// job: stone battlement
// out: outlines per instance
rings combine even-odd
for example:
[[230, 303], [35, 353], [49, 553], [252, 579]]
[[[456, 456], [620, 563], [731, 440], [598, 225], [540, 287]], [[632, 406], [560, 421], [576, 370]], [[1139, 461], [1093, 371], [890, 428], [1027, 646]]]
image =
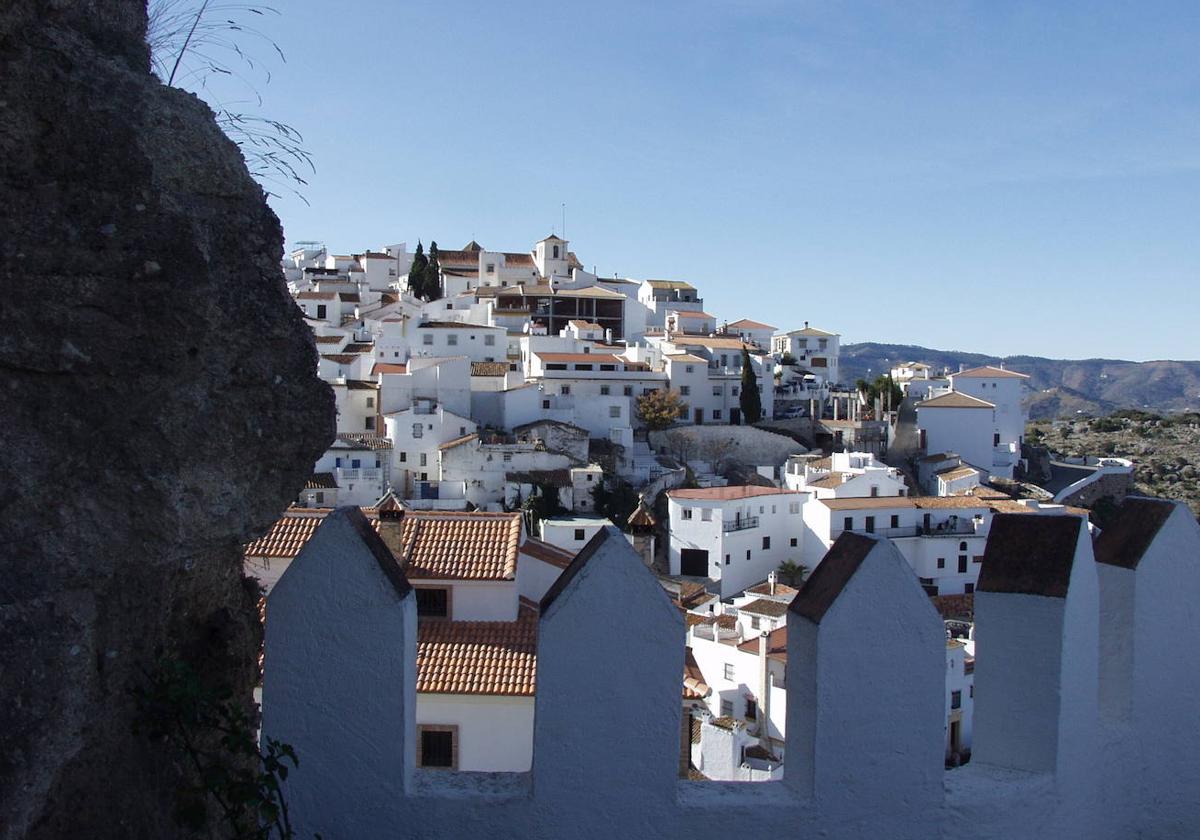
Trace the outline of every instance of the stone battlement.
[[450, 773], [415, 768], [416, 607], [413, 593], [394, 561], [355, 508], [331, 514], [277, 585], [268, 602], [263, 735], [293, 743], [301, 763], [285, 782], [293, 824], [300, 834], [337, 838], [721, 838], [765, 830], [792, 838], [1164, 838], [1193, 836], [1200, 825], [1196, 640], [1200, 627], [1200, 531], [1185, 506], [1131, 497], [1095, 544], [1081, 517], [996, 516], [976, 593], [975, 739], [972, 763], [954, 771], [943, 770], [945, 641], [942, 623], [907, 563], [886, 539], [847, 533], [836, 542], [789, 608], [786, 751], [783, 781], [728, 784], [679, 780], [678, 774], [684, 627], [679, 611], [617, 530], [599, 532], [547, 593], [541, 604], [532, 772], [517, 774]]

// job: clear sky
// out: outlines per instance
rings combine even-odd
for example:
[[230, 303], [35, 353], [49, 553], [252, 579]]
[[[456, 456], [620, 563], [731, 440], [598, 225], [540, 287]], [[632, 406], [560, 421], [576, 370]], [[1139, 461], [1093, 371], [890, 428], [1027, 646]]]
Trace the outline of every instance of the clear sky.
[[[584, 265], [607, 275], [687, 279], [701, 290], [707, 310], [730, 321], [745, 316], [790, 329], [807, 320], [853, 341], [897, 342], [1001, 354], [1148, 359], [1200, 359], [1200, 3], [845, 2], [430, 3], [289, 1], [260, 25], [286, 51], [286, 65], [252, 42], [273, 76], [251, 73], [265, 114], [299, 128], [317, 166], [301, 201], [284, 190], [273, 201], [290, 242], [316, 238], [341, 253], [421, 238], [454, 249], [474, 238], [490, 249], [520, 251], [560, 227], [561, 204], [566, 203], [566, 235]], [[236, 99], [226, 88], [209, 98]]]

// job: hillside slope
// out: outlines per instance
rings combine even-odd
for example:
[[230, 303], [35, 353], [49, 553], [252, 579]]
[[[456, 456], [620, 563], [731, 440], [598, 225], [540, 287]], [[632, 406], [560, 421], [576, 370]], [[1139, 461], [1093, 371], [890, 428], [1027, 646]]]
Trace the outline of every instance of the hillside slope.
[[844, 345], [841, 349], [842, 378], [846, 383], [885, 372], [898, 362], [911, 360], [920, 361], [939, 369], [1003, 364], [1010, 369], [1030, 375], [1026, 402], [1032, 419], [1085, 414], [1104, 414], [1119, 408], [1139, 408], [1162, 413], [1200, 410], [1200, 361], [1158, 361], [1138, 362], [1104, 359], [1060, 360], [1031, 356], [1014, 356], [1003, 358], [961, 351], [946, 351], [911, 345], [861, 343]]

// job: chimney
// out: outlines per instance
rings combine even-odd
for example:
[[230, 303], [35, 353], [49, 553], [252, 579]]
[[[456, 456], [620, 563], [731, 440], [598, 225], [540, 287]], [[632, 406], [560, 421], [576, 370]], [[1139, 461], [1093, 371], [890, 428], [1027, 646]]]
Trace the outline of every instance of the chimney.
[[809, 327], [809, 323], [806, 319], [806, 321], [804, 321], [804, 329], [808, 329]]
[[773, 570], [768, 575], [767, 579], [768, 583], [768, 593], [773, 597], [776, 593], [777, 572]]
[[769, 730], [768, 720], [770, 679], [768, 662], [769, 638], [769, 631], [763, 631], [759, 638], [759, 675], [758, 698], [758, 731], [764, 747], [771, 753], [767, 739]]

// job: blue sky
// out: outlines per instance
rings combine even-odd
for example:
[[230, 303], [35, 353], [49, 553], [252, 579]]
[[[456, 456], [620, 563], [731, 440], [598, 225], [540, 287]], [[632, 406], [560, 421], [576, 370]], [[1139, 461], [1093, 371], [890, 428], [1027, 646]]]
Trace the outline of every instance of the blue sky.
[[[657, 2], [628, 4], [323, 2], [291, 0], [261, 26], [286, 52], [286, 65], [260, 50], [272, 75], [248, 74], [263, 99], [261, 113], [299, 128], [317, 165], [302, 202], [284, 190], [272, 201], [290, 241], [319, 238], [339, 253], [419, 238], [456, 249], [472, 238], [496, 250], [522, 250], [560, 226], [560, 205], [566, 203], [566, 236], [584, 264], [604, 274], [688, 279], [701, 289], [708, 311], [730, 320], [745, 316], [790, 328], [807, 319], [852, 341], [890, 341], [1001, 354], [1147, 359], [1200, 357], [1200, 3], [968, 3]], [[229, 85], [208, 91], [209, 100], [233, 103], [243, 94]]]

